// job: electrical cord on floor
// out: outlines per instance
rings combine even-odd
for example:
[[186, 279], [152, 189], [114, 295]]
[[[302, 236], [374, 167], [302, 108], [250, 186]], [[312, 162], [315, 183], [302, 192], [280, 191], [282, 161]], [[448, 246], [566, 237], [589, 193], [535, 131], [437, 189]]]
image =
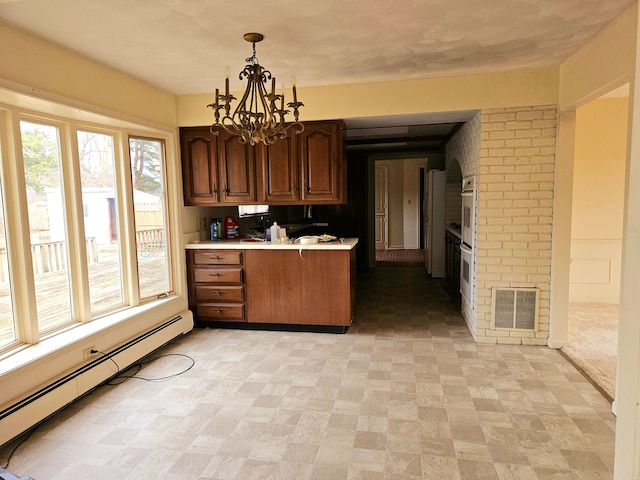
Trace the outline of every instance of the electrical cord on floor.
[[16, 445], [10, 452], [6, 462], [4, 465], [0, 465], [1, 469], [8, 470], [11, 460], [18, 448], [24, 444], [31, 436], [35, 432], [39, 425], [37, 425], [27, 432], [23, 434], [24, 438], [19, 442]]
[[[174, 378], [183, 374], [190, 370], [195, 364], [195, 360], [190, 356], [182, 354], [166, 354], [151, 358], [149, 360], [140, 362], [134, 364], [127, 370], [122, 374], [117, 376], [111, 381], [106, 383], [106, 385], [112, 385], [112, 386], [121, 384], [131, 379], [136, 379], [151, 382], [156, 382], [165, 381]], [[157, 360], [168, 356], [174, 356], [183, 357], [189, 359], [191, 363], [188, 367], [181, 371], [170, 375], [154, 378], [150, 378], [142, 377], [137, 375], [144, 366]], [[134, 373], [130, 375], [124, 375], [125, 372], [135, 367]]]
[[116, 374], [120, 373], [120, 368], [119, 366], [112, 357], [111, 355], [107, 354], [104, 352], [94, 349], [93, 348], [90, 352], [91, 354], [95, 354], [98, 353], [106, 357], [113, 362], [116, 367], [117, 371]]

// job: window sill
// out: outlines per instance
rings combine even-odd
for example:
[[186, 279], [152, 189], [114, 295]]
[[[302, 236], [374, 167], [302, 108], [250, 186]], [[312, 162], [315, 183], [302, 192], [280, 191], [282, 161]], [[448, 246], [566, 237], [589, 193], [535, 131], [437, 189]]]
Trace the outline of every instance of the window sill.
[[[140, 306], [128, 308], [99, 318], [85, 324], [79, 324], [72, 326], [61, 332], [50, 336], [33, 345], [22, 345], [0, 356], [0, 383], [4, 376], [14, 371], [33, 364], [38, 364], [41, 360], [64, 355], [77, 349], [79, 345], [88, 347], [92, 346], [98, 350], [105, 350], [121, 342], [122, 335], [117, 333], [126, 327], [126, 332], [121, 332], [127, 337], [129, 331], [138, 332], [145, 329], [149, 322], [137, 321], [141, 319], [166, 318], [179, 313], [187, 309], [187, 302], [183, 297], [175, 295], [170, 297], [153, 301]], [[82, 362], [74, 361], [72, 367]], [[137, 320], [134, 326], [132, 320]], [[114, 339], [110, 345], [110, 338]]]

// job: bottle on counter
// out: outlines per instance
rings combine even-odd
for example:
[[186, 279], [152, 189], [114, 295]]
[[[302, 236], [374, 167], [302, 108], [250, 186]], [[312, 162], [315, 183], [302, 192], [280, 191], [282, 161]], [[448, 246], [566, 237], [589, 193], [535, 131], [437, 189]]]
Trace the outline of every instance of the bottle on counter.
[[240, 238], [240, 227], [236, 218], [231, 215], [227, 215], [224, 222], [225, 224], [225, 238], [230, 239], [235, 239]]
[[211, 232], [211, 241], [218, 241], [219, 237], [219, 231], [218, 220], [217, 218], [213, 218], [211, 222], [210, 230]]
[[270, 233], [269, 237], [269, 241], [274, 242], [278, 241], [279, 235], [279, 228], [278, 223], [274, 221], [272, 225], [269, 229]]

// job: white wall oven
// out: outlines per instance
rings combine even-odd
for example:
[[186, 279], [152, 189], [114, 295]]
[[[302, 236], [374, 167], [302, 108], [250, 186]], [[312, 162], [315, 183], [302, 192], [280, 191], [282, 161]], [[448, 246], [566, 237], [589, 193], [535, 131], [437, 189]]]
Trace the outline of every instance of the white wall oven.
[[461, 243], [460, 248], [461, 255], [460, 270], [460, 292], [463, 298], [471, 305], [473, 305], [472, 299], [473, 293], [473, 250], [464, 243]]
[[462, 242], [467, 244], [469, 248], [473, 248], [473, 242], [475, 234], [475, 177], [464, 177], [462, 185], [462, 209], [461, 230]]
[[460, 290], [461, 294], [470, 305], [473, 305], [474, 273], [474, 258], [475, 216], [476, 180], [475, 176], [472, 176], [463, 178], [462, 185], [462, 207], [461, 230], [461, 239]]

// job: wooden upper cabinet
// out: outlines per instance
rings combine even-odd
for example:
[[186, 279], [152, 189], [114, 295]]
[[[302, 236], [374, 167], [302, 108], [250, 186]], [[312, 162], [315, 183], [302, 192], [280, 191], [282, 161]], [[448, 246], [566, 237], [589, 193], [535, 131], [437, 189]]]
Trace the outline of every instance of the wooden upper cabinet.
[[278, 140], [274, 144], [261, 147], [257, 149], [259, 157], [260, 168], [262, 175], [262, 199], [267, 203], [288, 203], [300, 201], [300, 167], [297, 136], [294, 132], [290, 132], [286, 138]]
[[303, 181], [302, 200], [306, 203], [346, 203], [346, 174], [345, 143], [344, 139], [345, 131], [345, 124], [341, 121], [322, 121], [320, 122], [305, 122], [305, 129], [299, 136]]
[[240, 142], [240, 137], [231, 135], [221, 130], [219, 136], [218, 148], [219, 146], [218, 160], [221, 192], [220, 197], [220, 203], [237, 205], [242, 204], [255, 204], [257, 201], [255, 148], [248, 143], [244, 144]]
[[232, 136], [221, 128], [218, 135], [213, 134], [208, 127], [181, 127], [180, 132], [185, 204], [200, 206], [234, 205], [264, 203], [271, 204], [332, 204], [346, 202], [346, 160], [345, 125], [342, 120], [304, 122], [305, 130], [298, 135], [292, 129], [287, 137], [268, 146], [243, 144], [237, 136]]
[[212, 205], [219, 203], [219, 192], [217, 162], [218, 148], [218, 137], [212, 134], [208, 127], [182, 127], [180, 131], [181, 151], [183, 175], [184, 195], [185, 205]]

